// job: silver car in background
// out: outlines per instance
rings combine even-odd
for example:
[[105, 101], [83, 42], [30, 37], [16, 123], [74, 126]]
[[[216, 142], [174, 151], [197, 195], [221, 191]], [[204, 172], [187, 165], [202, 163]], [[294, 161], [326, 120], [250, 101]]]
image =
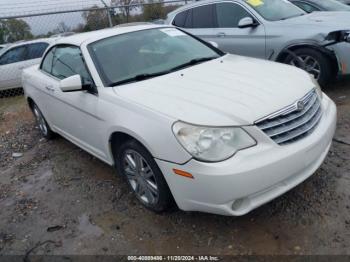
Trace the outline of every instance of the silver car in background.
[[350, 12], [317, 12], [308, 14], [288, 1], [280, 0], [230, 0], [226, 1], [206, 0], [186, 5], [170, 13], [167, 18], [166, 23], [171, 24], [184, 29], [190, 33], [207, 41], [217, 43], [219, 48], [225, 52], [265, 59], [294, 65], [302, 68], [314, 75], [321, 85], [325, 85], [338, 75], [350, 74], [350, 47], [348, 33], [350, 29]]

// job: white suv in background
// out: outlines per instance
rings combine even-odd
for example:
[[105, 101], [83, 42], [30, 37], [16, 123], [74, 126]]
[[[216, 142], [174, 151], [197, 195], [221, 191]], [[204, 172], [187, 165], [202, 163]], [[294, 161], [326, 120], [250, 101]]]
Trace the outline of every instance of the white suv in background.
[[39, 39], [31, 41], [16, 43], [0, 50], [0, 91], [9, 89], [18, 88], [22, 86], [21, 81], [21, 74], [23, 69], [36, 64], [40, 62], [41, 57], [51, 42], [55, 41], [52, 39]]

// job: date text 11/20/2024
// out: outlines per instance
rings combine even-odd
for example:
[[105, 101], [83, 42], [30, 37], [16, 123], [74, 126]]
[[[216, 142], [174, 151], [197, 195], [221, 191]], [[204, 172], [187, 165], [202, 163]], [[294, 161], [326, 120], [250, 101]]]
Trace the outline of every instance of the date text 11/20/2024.
[[219, 261], [219, 257], [215, 256], [200, 255], [198, 256], [162, 256], [156, 255], [158, 256], [129, 256], [127, 257], [128, 261]]

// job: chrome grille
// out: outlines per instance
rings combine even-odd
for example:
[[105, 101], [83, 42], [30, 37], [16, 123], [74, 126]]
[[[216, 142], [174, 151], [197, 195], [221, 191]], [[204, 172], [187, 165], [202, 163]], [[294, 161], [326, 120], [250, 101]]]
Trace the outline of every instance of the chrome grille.
[[313, 90], [305, 96], [291, 105], [258, 121], [255, 124], [266, 134], [279, 145], [286, 145], [301, 139], [314, 131], [321, 117], [322, 113], [321, 103], [315, 90]]

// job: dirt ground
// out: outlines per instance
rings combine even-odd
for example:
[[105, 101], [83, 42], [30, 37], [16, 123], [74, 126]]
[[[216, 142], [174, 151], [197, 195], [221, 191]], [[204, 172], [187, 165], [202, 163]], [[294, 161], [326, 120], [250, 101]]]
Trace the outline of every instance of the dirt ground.
[[112, 168], [83, 151], [63, 138], [47, 141], [41, 137], [23, 97], [17, 97], [0, 99], [0, 254], [24, 254], [29, 251], [33, 254], [58, 254], [62, 255], [83, 254], [193, 254], [211, 254], [215, 255], [238, 254], [350, 254], [350, 96], [350, 79], [343, 79], [324, 91], [336, 102], [338, 109], [338, 125], [334, 142], [327, 159], [315, 175], [283, 196], [242, 217], [227, 217], [194, 212], [186, 212], [175, 210], [159, 215], [153, 213], [140, 206], [129, 190], [126, 183]]

